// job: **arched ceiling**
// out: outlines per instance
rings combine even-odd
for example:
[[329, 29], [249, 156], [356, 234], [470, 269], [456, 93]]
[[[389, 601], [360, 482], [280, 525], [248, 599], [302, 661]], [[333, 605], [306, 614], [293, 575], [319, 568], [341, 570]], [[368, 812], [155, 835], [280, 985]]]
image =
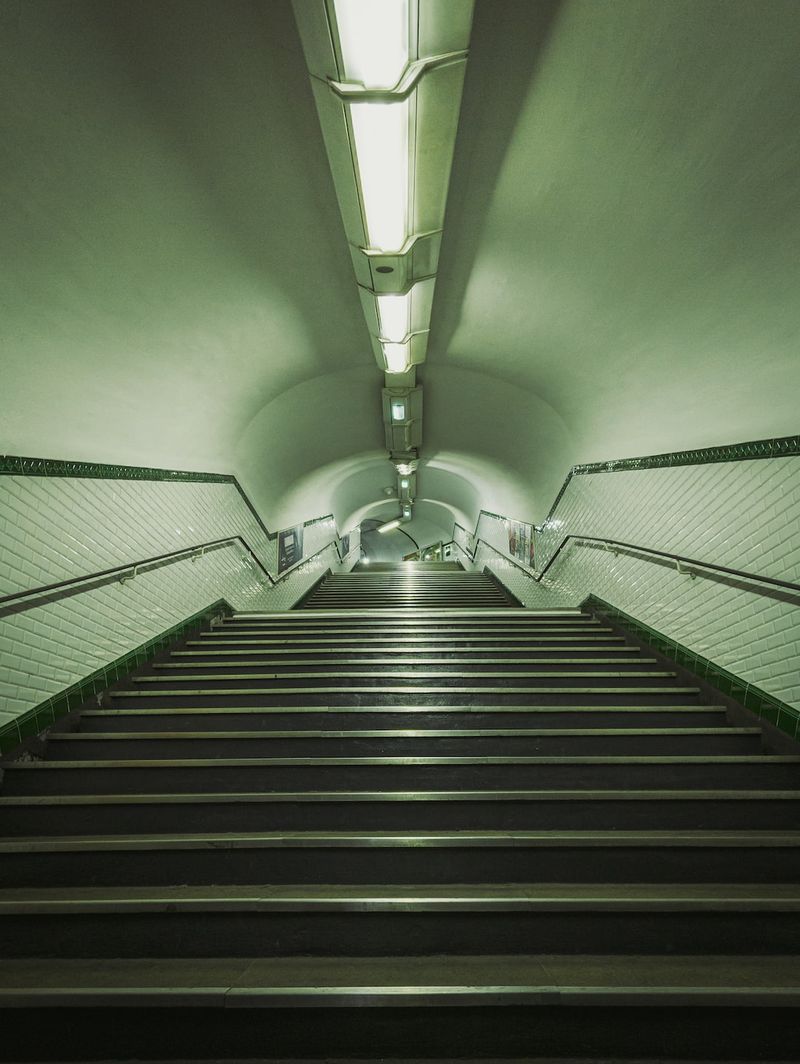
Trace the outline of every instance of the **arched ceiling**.
[[[418, 375], [425, 393], [424, 442], [412, 536], [428, 542], [475, 518], [481, 506], [514, 517], [541, 520], [572, 463], [793, 433], [800, 380], [800, 137], [799, 4], [794, 0], [477, 0], [427, 359]], [[272, 528], [333, 510], [342, 529], [365, 517], [388, 518], [397, 508], [381, 491], [395, 479], [385, 456], [379, 405], [381, 378], [371, 353], [300, 44], [288, 0], [35, 0], [0, 0], [0, 308], [0, 452], [236, 473]]]

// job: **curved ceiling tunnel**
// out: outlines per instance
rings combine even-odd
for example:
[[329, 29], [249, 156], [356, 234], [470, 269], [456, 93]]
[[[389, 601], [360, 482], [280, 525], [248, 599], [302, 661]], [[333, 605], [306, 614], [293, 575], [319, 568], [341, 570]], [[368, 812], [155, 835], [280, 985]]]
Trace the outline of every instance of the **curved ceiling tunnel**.
[[[797, 136], [800, 7], [792, 0], [773, 0], [768, 11], [749, 0], [619, 0], [614, 4], [477, 0], [426, 363], [419, 371], [425, 390], [425, 434], [412, 536], [421, 541], [450, 537], [453, 519], [472, 527], [481, 507], [521, 519], [542, 520], [571, 464], [780, 435], [796, 431], [800, 206]], [[271, 529], [332, 511], [342, 532], [359, 519], [393, 516], [398, 506], [382, 492], [393, 483], [377, 411], [381, 382], [370, 348], [296, 28], [288, 1], [142, 0], [133, 6], [39, 0], [3, 23], [0, 104], [10, 167], [2, 167], [0, 241], [17, 252], [2, 275], [3, 413], [0, 450], [11, 453], [236, 473]]]

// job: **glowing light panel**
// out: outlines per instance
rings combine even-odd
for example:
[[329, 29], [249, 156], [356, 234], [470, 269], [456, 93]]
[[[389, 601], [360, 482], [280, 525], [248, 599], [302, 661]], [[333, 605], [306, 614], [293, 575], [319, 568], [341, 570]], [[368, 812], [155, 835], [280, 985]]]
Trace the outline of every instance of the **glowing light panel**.
[[377, 296], [380, 335], [383, 339], [397, 343], [403, 341], [410, 331], [410, 315], [411, 291], [403, 295], [395, 294], [383, 294]]
[[361, 82], [366, 88], [381, 89], [393, 88], [399, 81], [409, 59], [409, 19], [408, 0], [335, 0], [334, 5], [346, 80]]
[[408, 99], [398, 102], [351, 102], [350, 111], [368, 240], [371, 248], [386, 252], [398, 251], [407, 239], [409, 176], [409, 108]]
[[383, 343], [382, 348], [386, 365], [387, 372], [392, 373], [405, 373], [409, 368], [409, 355], [408, 344], [387, 343]]

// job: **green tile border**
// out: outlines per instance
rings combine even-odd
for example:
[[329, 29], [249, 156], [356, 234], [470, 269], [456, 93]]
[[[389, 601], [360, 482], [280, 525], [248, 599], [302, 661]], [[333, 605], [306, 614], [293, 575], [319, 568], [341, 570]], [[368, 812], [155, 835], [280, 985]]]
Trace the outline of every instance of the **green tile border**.
[[105, 479], [176, 481], [183, 482], [236, 483], [236, 478], [231, 474], [171, 470], [159, 468], [132, 466], [7, 455], [0, 455], [0, 475]]
[[[231, 484], [236, 490], [268, 540], [274, 541], [277, 537], [279, 529], [271, 533], [262, 520], [255, 507], [235, 476], [231, 474], [173, 470], [151, 467], [143, 467], [7, 455], [0, 455], [0, 475], [47, 477], [58, 477], [84, 479], [139, 480], [184, 483], [220, 483]], [[333, 518], [333, 513], [303, 521], [304, 528]]]
[[169, 645], [179, 641], [192, 631], [200, 628], [213, 617], [233, 614], [233, 609], [226, 600], [220, 599], [94, 672], [87, 677], [0, 727], [0, 754], [5, 754], [52, 725], [57, 719], [79, 707], [95, 694], [101, 693], [114, 683], [129, 676], [135, 669], [144, 664]]
[[774, 725], [795, 740], [800, 739], [800, 711], [727, 670], [604, 600], [594, 595], [589, 595], [580, 605], [585, 608], [619, 623], [623, 627], [630, 629], [637, 637], [690, 671], [701, 677], [725, 694], [761, 718]]
[[800, 455], [800, 435], [789, 436], [690, 450], [575, 465], [570, 470], [550, 509], [544, 524], [552, 518], [573, 476], [599, 473], [666, 468], [796, 456]]

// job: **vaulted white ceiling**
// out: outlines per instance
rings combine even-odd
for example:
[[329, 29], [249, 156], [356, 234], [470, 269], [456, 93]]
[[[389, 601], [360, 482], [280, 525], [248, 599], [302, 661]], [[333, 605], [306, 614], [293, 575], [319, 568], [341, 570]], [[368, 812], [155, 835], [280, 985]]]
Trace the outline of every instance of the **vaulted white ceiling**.
[[[518, 518], [542, 519], [571, 463], [793, 433], [800, 385], [800, 151], [799, 6], [795, 0], [537, 0], [477, 0], [426, 365], [418, 372], [425, 391], [425, 435], [416, 520], [448, 534], [454, 519], [473, 523], [480, 506]], [[380, 489], [392, 482], [379, 413], [380, 376], [371, 352], [289, 0], [139, 0], [131, 5], [100, 0], [0, 0], [0, 346], [0, 450], [17, 454], [236, 472], [272, 528], [334, 509], [340, 525], [393, 512]]]

